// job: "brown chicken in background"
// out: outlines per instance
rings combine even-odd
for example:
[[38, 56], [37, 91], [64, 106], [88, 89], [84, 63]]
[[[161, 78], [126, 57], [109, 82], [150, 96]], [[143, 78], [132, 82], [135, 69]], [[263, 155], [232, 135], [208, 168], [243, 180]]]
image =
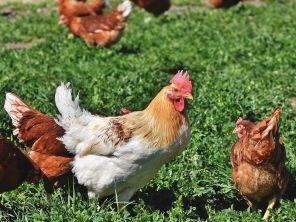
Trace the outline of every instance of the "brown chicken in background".
[[279, 201], [285, 190], [288, 180], [288, 173], [285, 164], [286, 157], [285, 148], [279, 134], [278, 126], [282, 109], [277, 108], [270, 117], [260, 122], [256, 125], [250, 121], [239, 118], [236, 124], [235, 132], [239, 138], [233, 146], [231, 152], [232, 174], [232, 178], [237, 188], [241, 193], [247, 202], [248, 205], [255, 210], [257, 210], [259, 204], [268, 204], [267, 209], [264, 215], [263, 219], [267, 219], [269, 215], [269, 210], [273, 208], [275, 204]]
[[162, 14], [170, 8], [171, 4], [170, 0], [132, 0], [135, 4], [141, 8], [145, 9], [146, 11], [151, 13], [157, 16], [158, 15]]
[[76, 17], [78, 16], [63, 19], [63, 24], [69, 28], [69, 29], [74, 35], [79, 36], [89, 45], [96, 45], [105, 46], [110, 45], [118, 41], [126, 25], [125, 23], [127, 18], [131, 11], [131, 5], [130, 1], [126, 0], [124, 2], [117, 6], [117, 8], [111, 12], [107, 14], [101, 15], [92, 15], [81, 17]]
[[37, 183], [43, 178], [43, 174], [39, 167], [31, 160], [26, 153], [19, 149], [10, 141], [0, 136], [0, 193], [1, 193], [13, 190], [20, 186], [24, 182], [33, 183]]
[[242, 2], [245, 0], [208, 0], [208, 2], [212, 7], [217, 8], [228, 8], [237, 4], [240, 2]]
[[106, 5], [104, 0], [94, 0], [86, 2], [85, 0], [84, 1], [72, 0], [59, 0], [59, 9], [60, 19], [59, 23], [62, 24], [66, 21], [63, 21], [68, 18], [69, 20], [71, 17], [78, 16], [99, 15], [103, 13], [103, 9], [104, 9]]
[[73, 157], [65, 148], [62, 142], [56, 139], [63, 136], [64, 130], [55, 122], [54, 118], [43, 114], [35, 110], [25, 103], [18, 97], [11, 93], [7, 93], [4, 107], [11, 118], [13, 124], [16, 128], [13, 134], [18, 135], [18, 139], [23, 142], [29, 152], [29, 156], [32, 160], [42, 171], [48, 179], [45, 183], [45, 187], [48, 192], [52, 192], [53, 188], [62, 186], [68, 183], [68, 179], [72, 176], [70, 163], [73, 159]]

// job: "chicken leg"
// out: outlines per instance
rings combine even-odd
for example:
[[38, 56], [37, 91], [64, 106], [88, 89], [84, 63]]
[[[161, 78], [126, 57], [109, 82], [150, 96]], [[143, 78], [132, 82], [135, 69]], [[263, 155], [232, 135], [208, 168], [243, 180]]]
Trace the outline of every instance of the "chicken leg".
[[275, 196], [268, 202], [268, 206], [263, 217], [263, 220], [267, 220], [269, 216], [271, 208], [272, 209], [273, 209], [278, 200], [278, 198], [279, 197]]
[[243, 195], [244, 198], [247, 203], [248, 206], [253, 210], [257, 211], [258, 209], [258, 208], [257, 204], [256, 204], [249, 199], [245, 196]]
[[128, 204], [128, 202], [134, 194], [135, 192], [135, 190], [131, 188], [128, 188], [119, 193], [116, 199], [116, 202], [118, 210], [121, 210], [125, 208]]

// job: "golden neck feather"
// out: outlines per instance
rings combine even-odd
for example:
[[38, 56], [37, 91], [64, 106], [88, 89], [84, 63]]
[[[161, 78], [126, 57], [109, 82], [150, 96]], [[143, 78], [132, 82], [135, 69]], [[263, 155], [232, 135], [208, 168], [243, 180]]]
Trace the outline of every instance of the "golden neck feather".
[[167, 86], [162, 89], [157, 95], [150, 103], [146, 109], [140, 112], [134, 112], [126, 118], [132, 120], [131, 124], [133, 129], [133, 135], [140, 136], [144, 138], [153, 144], [157, 148], [166, 146], [170, 144], [176, 140], [178, 136], [180, 128], [183, 124], [188, 124], [188, 121], [186, 111], [180, 112], [176, 111], [172, 102], [167, 97], [166, 92], [169, 87]]

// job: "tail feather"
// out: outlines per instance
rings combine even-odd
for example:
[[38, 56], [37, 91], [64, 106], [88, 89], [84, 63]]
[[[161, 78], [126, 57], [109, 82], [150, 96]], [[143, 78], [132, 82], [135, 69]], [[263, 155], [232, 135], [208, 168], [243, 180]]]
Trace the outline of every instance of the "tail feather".
[[72, 97], [72, 90], [70, 86], [70, 85], [69, 81], [66, 85], [63, 83], [56, 89], [55, 100], [56, 106], [60, 113], [63, 119], [64, 118], [70, 118], [73, 116], [81, 115], [82, 111], [80, 107], [79, 106], [79, 95], [77, 95], [73, 102]]
[[122, 13], [123, 17], [128, 17], [132, 10], [132, 5], [130, 1], [128, 0], [126, 0], [118, 6], [117, 9], [119, 11]]
[[87, 121], [88, 119], [91, 115], [88, 111], [85, 110], [80, 108], [79, 103], [79, 98], [78, 94], [74, 100], [72, 100], [72, 90], [70, 86], [70, 83], [65, 84], [61, 82], [61, 85], [57, 88], [55, 96], [55, 102], [58, 109], [60, 113], [61, 114], [57, 116], [57, 118], [56, 122], [66, 130], [69, 127], [73, 124], [78, 121]]
[[32, 108], [24, 102], [18, 97], [12, 93], [6, 93], [6, 97], [5, 101], [4, 108], [9, 115], [12, 120], [12, 123], [16, 128], [13, 132], [14, 135], [17, 135], [19, 133], [20, 121], [22, 118], [24, 113], [28, 111], [32, 110]]
[[280, 108], [276, 108], [271, 117], [270, 117], [268, 122], [267, 125], [266, 129], [263, 131], [261, 139], [262, 138], [265, 138], [272, 130], [275, 133], [277, 130], [277, 126], [280, 119], [281, 114], [281, 110]]

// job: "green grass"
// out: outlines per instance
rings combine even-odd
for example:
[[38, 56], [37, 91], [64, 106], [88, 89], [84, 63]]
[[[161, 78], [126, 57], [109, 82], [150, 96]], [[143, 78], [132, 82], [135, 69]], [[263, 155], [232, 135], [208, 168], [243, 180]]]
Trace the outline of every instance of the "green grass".
[[[170, 163], [165, 165], [150, 183], [138, 192], [128, 211], [120, 212], [109, 201], [97, 208], [96, 201], [85, 201], [78, 195], [68, 195], [59, 190], [48, 200], [42, 185], [36, 186], [25, 184], [15, 191], [3, 195], [2, 204], [12, 212], [0, 211], [0, 220], [35, 221], [192, 221], [197, 220], [220, 221], [260, 221], [262, 215], [248, 210], [246, 205], [232, 184], [229, 151], [236, 138], [232, 133], [237, 116], [251, 116], [258, 120], [268, 116], [277, 105], [283, 108], [283, 114], [280, 128], [287, 152], [287, 165], [292, 176], [296, 178], [296, 140], [295, 115], [290, 105], [290, 99], [296, 95], [296, 12], [296, 3], [292, 0], [272, 0], [257, 8], [249, 5], [239, 5], [227, 10], [211, 10], [203, 7], [180, 13], [174, 12], [155, 18], [145, 12], [135, 9], [128, 22], [128, 26], [120, 42], [109, 48], [88, 48], [80, 38], [68, 38], [68, 31], [57, 25], [58, 15], [53, 9], [41, 14], [37, 10], [40, 6], [52, 8], [55, 4], [30, 5], [13, 4], [9, 6], [18, 11], [17, 18], [10, 20], [0, 15], [0, 43], [20, 41], [30, 41], [42, 38], [46, 40], [30, 48], [13, 50], [0, 48], [0, 104], [3, 105], [5, 91], [14, 92], [35, 108], [48, 114], [57, 114], [54, 104], [54, 94], [56, 86], [62, 81], [71, 81], [76, 94], [79, 90], [83, 107], [103, 115], [118, 115], [122, 106], [135, 110], [142, 110], [161, 88], [166, 85], [174, 72], [179, 69], [189, 70], [194, 86], [194, 100], [189, 106], [189, 116], [192, 127], [191, 143], [181, 155]], [[271, 221], [294, 221], [296, 217], [295, 185], [290, 185], [288, 196], [271, 215]], [[0, 113], [0, 133], [17, 141], [12, 135], [12, 127], [8, 115], [1, 108]], [[178, 0], [177, 5], [195, 4], [198, 8], [201, 2], [192, 0], [185, 2]], [[143, 23], [146, 17], [153, 18], [149, 24]]]

